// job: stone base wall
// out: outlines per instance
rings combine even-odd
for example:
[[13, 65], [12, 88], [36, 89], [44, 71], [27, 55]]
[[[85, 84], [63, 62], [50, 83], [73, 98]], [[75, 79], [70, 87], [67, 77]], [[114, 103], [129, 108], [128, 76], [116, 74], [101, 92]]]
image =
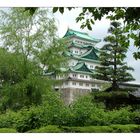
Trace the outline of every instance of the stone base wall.
[[74, 88], [76, 89], [72, 88], [66, 88], [64, 89], [60, 89], [62, 99], [64, 100], [65, 104], [66, 104], [70, 105], [69, 104], [73, 102], [71, 101], [73, 101], [80, 96], [88, 94], [88, 93], [92, 91], [88, 89], [82, 89]]

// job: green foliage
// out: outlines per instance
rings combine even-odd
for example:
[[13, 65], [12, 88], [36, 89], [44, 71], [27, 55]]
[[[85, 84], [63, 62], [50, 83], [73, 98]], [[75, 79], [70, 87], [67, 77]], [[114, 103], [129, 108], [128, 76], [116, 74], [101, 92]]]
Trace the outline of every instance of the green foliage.
[[[58, 11], [62, 14], [64, 13], [64, 7], [53, 7], [53, 13], [54, 13]], [[74, 8], [71, 7], [68, 7], [67, 8], [69, 11]]]
[[112, 129], [108, 126], [92, 126], [78, 127], [65, 127], [67, 126], [61, 128], [65, 129], [64, 130], [64, 132], [79, 133], [99, 133], [112, 132]]
[[95, 108], [94, 104], [92, 102], [92, 98], [89, 96], [84, 96], [82, 97], [81, 97], [76, 101], [72, 104], [71, 109], [72, 114], [73, 112], [73, 116], [72, 121], [73, 119], [72, 123], [71, 121], [72, 125], [77, 126], [82, 126], [86, 125], [87, 121], [93, 112]]
[[[62, 54], [64, 50], [64, 41], [59, 39], [56, 34], [57, 29], [55, 25], [55, 21], [54, 18], [49, 17], [47, 9], [38, 9], [36, 12], [36, 9], [28, 8], [11, 8], [7, 11], [0, 10], [0, 17], [5, 20], [0, 20], [0, 32], [2, 40], [2, 49], [0, 49], [0, 59], [4, 61], [0, 61], [0, 79], [1, 83], [0, 96], [1, 97], [0, 102], [0, 111], [4, 112], [8, 109], [18, 110], [25, 106], [28, 107], [32, 105], [37, 105], [41, 104], [45, 97], [52, 91], [52, 87], [55, 83], [55, 81], [47, 77], [42, 77], [44, 70], [48, 72], [53, 72], [56, 74], [61, 74], [60, 68], [66, 66], [66, 60]], [[30, 16], [31, 13], [34, 13], [34, 16]]]
[[[126, 128], [119, 128], [118, 126], [118, 131], [116, 126], [112, 131], [110, 125], [114, 125], [118, 124], [122, 125], [139, 123], [138, 122], [139, 112], [133, 112], [131, 107], [123, 107], [118, 109], [110, 110], [106, 110], [103, 104], [98, 103], [100, 102], [95, 102], [95, 100], [89, 95], [83, 96], [85, 97], [80, 97], [79, 99], [69, 106], [65, 106], [58, 95], [54, 93], [48, 94], [45, 98], [46, 101], [41, 105], [37, 106], [33, 106], [29, 108], [24, 108], [17, 112], [9, 111], [8, 111], [4, 114], [0, 114], [0, 128], [13, 128], [17, 130], [17, 132], [107, 132], [105, 131], [114, 132], [124, 132]], [[101, 128], [100, 127], [88, 128], [88, 126], [106, 126]], [[78, 129], [79, 126], [85, 126], [81, 130]], [[70, 130], [72, 126], [75, 130]], [[56, 126], [49, 126], [51, 125], [58, 125]], [[62, 128], [64, 127], [62, 126], [68, 126], [66, 127]], [[77, 128], [73, 126], [78, 126]], [[129, 131], [129, 128], [128, 130], [125, 131]]]
[[[134, 47], [135, 45], [138, 49], [138, 51], [133, 53], [134, 58], [136, 59], [140, 59], [140, 51], [139, 53], [140, 45], [140, 39], [139, 41], [140, 36], [140, 32], [138, 31], [140, 26], [140, 14], [139, 16], [140, 9], [137, 7], [118, 7], [110, 8], [96, 7], [98, 8], [90, 7], [84, 7], [83, 6], [82, 11], [76, 19], [76, 22], [82, 22], [81, 25], [81, 27], [82, 29], [86, 27], [90, 30], [92, 30], [92, 25], [96, 23], [95, 22], [96, 20], [100, 20], [104, 17], [111, 20], [112, 21], [116, 20], [120, 20], [120, 19], [124, 21], [125, 27], [123, 29], [127, 34], [129, 38], [135, 39], [134, 40]], [[59, 8], [54, 7], [53, 9], [53, 13], [57, 12]], [[87, 19], [87, 15], [88, 13], [88, 17]], [[61, 12], [62, 13], [65, 11]], [[70, 8], [69, 10], [71, 10]]]
[[[138, 32], [133, 32], [139, 30], [140, 18], [139, 14], [140, 10], [139, 8], [131, 7], [125, 7], [117, 8], [119, 7], [111, 8], [94, 8], [84, 7], [83, 6], [82, 11], [76, 19], [76, 22], [81, 22], [82, 20], [81, 28], [85, 28], [86, 26], [90, 31], [92, 28], [92, 23], [93, 25], [96, 20], [101, 20], [105, 15], [106, 17], [106, 18], [111, 20], [112, 21], [121, 19], [125, 23], [125, 27], [122, 29], [129, 35], [127, 36], [133, 39], [134, 39], [134, 47], [135, 45], [138, 49], [139, 51], [140, 45], [140, 40], [139, 42], [140, 33]], [[134, 54], [134, 58], [137, 59], [139, 59], [140, 57], [140, 52], [135, 52]], [[87, 12], [89, 16], [88, 19], [86, 17], [85, 19]], [[92, 19], [93, 21], [90, 20]], [[88, 27], [90, 26], [91, 28]]]
[[[105, 107], [98, 102], [97, 104], [94, 99], [93, 101], [92, 98], [88, 96], [87, 97], [83, 97], [78, 100], [74, 103], [71, 108], [73, 116], [71, 120], [71, 126], [76, 126], [101, 125], [121, 124], [125, 124], [134, 123], [134, 118], [139, 115], [138, 114], [137, 112], [132, 112], [132, 108], [130, 107], [124, 107], [117, 109], [111, 110], [113, 111], [107, 110], [105, 110]], [[110, 95], [106, 97], [108, 98], [112, 97]], [[124, 96], [127, 96], [125, 93]]]
[[20, 118], [21, 117], [20, 114], [12, 111], [8, 111], [4, 114], [1, 114], [0, 117], [0, 128], [15, 128], [15, 126], [17, 122]]
[[[96, 8], [92, 7], [84, 7], [83, 6], [82, 11], [76, 19], [76, 22], [82, 22], [81, 27], [82, 29], [86, 27], [90, 30], [92, 30], [92, 26], [95, 22], [96, 20], [100, 20], [104, 17], [111, 20], [112, 21], [122, 19], [125, 24], [124, 31], [129, 35], [127, 36], [133, 39], [134, 39], [134, 47], [135, 45], [138, 49], [139, 51], [140, 45], [140, 40], [139, 42], [140, 34], [139, 32], [132, 32], [134, 31], [138, 31], [139, 29], [140, 18], [139, 14], [140, 10], [138, 7], [123, 7], [105, 8], [101, 7]], [[64, 12], [64, 8], [62, 7], [54, 7], [52, 11], [54, 13], [58, 11], [63, 14]], [[135, 59], [140, 59], [140, 52], [134, 52], [133, 54]], [[27, 8], [27, 10], [30, 10], [30, 14], [33, 15], [37, 8]], [[70, 10], [74, 8], [69, 7], [66, 9]], [[87, 19], [87, 15], [88, 13], [88, 17]]]
[[64, 132], [71, 132], [76, 133], [74, 132], [81, 133], [128, 133], [132, 132], [130, 133], [137, 131], [140, 127], [139, 125], [131, 124], [127, 125], [118, 125], [102, 126], [94, 126], [78, 127], [62, 127], [64, 130]]
[[118, 109], [121, 107], [130, 106], [131, 106], [133, 110], [139, 110], [139, 103], [138, 98], [137, 98], [130, 94], [130, 90], [132, 93], [134, 89], [130, 89], [132, 88], [128, 89], [124, 89], [121, 91], [104, 92], [95, 92], [91, 93], [91, 94], [97, 103], [98, 102], [104, 102], [107, 110]]
[[16, 133], [18, 132], [14, 129], [10, 128], [0, 128], [0, 133]]
[[129, 71], [133, 71], [133, 68], [127, 66], [126, 62], [124, 62], [124, 60], [126, 57], [126, 55], [127, 49], [129, 45], [129, 41], [126, 35], [125, 35], [120, 23], [118, 22], [111, 22], [110, 28], [109, 28], [108, 32], [112, 34], [109, 35], [104, 39], [106, 43], [101, 49], [100, 55], [99, 59], [101, 63], [101, 66], [99, 66], [95, 67], [95, 72], [94, 76], [97, 80], [98, 79], [109, 81], [112, 83], [112, 90], [118, 90], [119, 87], [117, 83], [130, 81], [134, 80], [134, 79], [130, 73], [129, 72]]
[[105, 91], [107, 89], [111, 87], [111, 83], [103, 83], [101, 87], [101, 91]]
[[133, 124], [130, 124], [126, 125], [113, 125], [109, 126], [114, 130], [111, 132], [116, 133], [130, 133], [135, 132], [140, 129], [140, 126], [138, 125]]
[[133, 120], [135, 116], [135, 115], [136, 114], [131, 112], [131, 108], [129, 107], [126, 107], [122, 108], [118, 110], [113, 110], [109, 112], [108, 112], [107, 116], [108, 114], [108, 119], [111, 125], [112, 124], [132, 124], [135, 122]]
[[112, 98], [116, 99], [119, 98], [128, 98], [129, 96], [128, 92], [124, 91], [114, 91], [110, 92], [95, 92], [90, 94], [96, 99], [103, 99], [101, 100]]
[[[20, 112], [21, 118], [17, 121], [16, 126], [16, 130], [19, 132], [25, 132], [32, 129], [39, 128], [42, 124], [44, 120], [42, 119], [44, 119], [43, 116], [44, 118], [43, 113], [44, 113], [42, 109], [37, 107], [33, 107], [28, 110], [29, 109], [22, 109]], [[47, 117], [46, 120], [47, 122]]]
[[[18, 132], [24, 132], [44, 126], [49, 125], [61, 125], [63, 124], [65, 119], [64, 113], [63, 114], [65, 108], [59, 97], [55, 95], [49, 95], [53, 97], [52, 98], [48, 98], [43, 105], [39, 106], [32, 107], [28, 109], [22, 109], [20, 112], [21, 117], [18, 121], [16, 125], [16, 128]], [[54, 92], [53, 94], [55, 94]]]
[[130, 125], [117, 125], [101, 126], [92, 126], [76, 127], [72, 127], [64, 126], [60, 127], [56, 126], [50, 126], [50, 125], [45, 127], [41, 127], [41, 128], [28, 131], [28, 132], [35, 133], [60, 133], [64, 132], [71, 133], [128, 133], [137, 132], [140, 128], [140, 126], [138, 125], [132, 124], [128, 124]]
[[42, 127], [38, 129], [34, 129], [27, 132], [31, 133], [59, 133], [64, 132], [59, 128], [57, 127], [59, 126], [51, 125], [47, 125], [49, 126]]

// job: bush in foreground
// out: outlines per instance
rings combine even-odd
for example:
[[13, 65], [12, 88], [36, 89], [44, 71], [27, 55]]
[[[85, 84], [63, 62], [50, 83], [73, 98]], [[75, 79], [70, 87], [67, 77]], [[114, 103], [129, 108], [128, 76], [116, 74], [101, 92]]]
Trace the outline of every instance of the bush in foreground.
[[57, 127], [59, 126], [51, 125], [47, 125], [49, 126], [42, 127], [38, 129], [34, 129], [27, 132], [36, 133], [59, 133], [64, 132], [59, 128]]
[[8, 128], [0, 128], [0, 133], [17, 133], [16, 129]]
[[118, 125], [102, 126], [92, 126], [78, 127], [74, 127], [62, 126], [60, 127], [55, 125], [51, 125], [39, 128], [40, 129], [36, 129], [28, 131], [28, 132], [33, 133], [63, 133], [61, 132], [70, 133], [126, 133], [139, 132], [140, 130], [140, 125], [130, 124], [128, 125]]

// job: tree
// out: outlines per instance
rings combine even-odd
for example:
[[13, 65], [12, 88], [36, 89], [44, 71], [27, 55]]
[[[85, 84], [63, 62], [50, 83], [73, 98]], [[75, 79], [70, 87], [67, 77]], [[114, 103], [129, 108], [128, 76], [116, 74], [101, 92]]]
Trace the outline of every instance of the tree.
[[103, 40], [107, 43], [101, 48], [100, 56], [99, 59], [101, 63], [101, 66], [99, 66], [95, 67], [95, 71], [96, 73], [94, 76], [95, 78], [112, 82], [112, 90], [118, 90], [118, 83], [121, 82], [125, 82], [129, 81], [134, 80], [134, 79], [130, 73], [127, 71], [132, 70], [134, 69], [132, 68], [127, 66], [126, 62], [124, 62], [125, 57], [126, 59], [126, 54], [129, 44], [129, 42], [126, 35], [124, 33], [120, 23], [114, 21], [113, 23], [112, 21], [108, 31], [110, 34]]
[[[25, 8], [11, 8], [7, 11], [3, 11], [5, 10], [0, 11], [0, 19], [1, 17], [0, 26], [0, 35], [2, 42], [1, 48], [4, 48], [0, 52], [0, 59], [4, 61], [0, 61], [0, 76], [1, 86], [0, 93], [2, 98], [1, 103], [1, 107], [5, 109], [10, 108], [15, 109], [19, 109], [24, 106], [29, 106], [33, 104], [37, 105], [40, 104], [47, 94], [51, 94], [53, 84], [55, 84], [53, 80], [42, 76], [45, 67], [49, 71], [53, 71], [59, 73], [58, 69], [66, 63], [65, 59], [62, 53], [65, 49], [63, 41], [58, 38], [56, 34], [57, 29], [55, 25], [55, 21], [54, 18], [49, 17], [49, 12], [45, 9], [40, 9], [36, 10], [33, 16], [31, 16], [29, 11], [25, 11]], [[57, 51], [57, 55], [56, 55], [55, 51]]]
[[[105, 16], [112, 21], [115, 20], [119, 20], [119, 19], [123, 20], [125, 25], [124, 30], [128, 33], [128, 37], [133, 39], [134, 41], [134, 47], [135, 45], [138, 49], [139, 51], [140, 47], [140, 34], [139, 30], [140, 26], [140, 17], [139, 12], [140, 14], [140, 8], [136, 7], [128, 7], [106, 8], [100, 7], [102, 8], [88, 7], [84, 7], [83, 6], [82, 11], [76, 19], [76, 22], [83, 21], [81, 25], [81, 27], [82, 29], [86, 27], [90, 30], [92, 30], [92, 26], [95, 22], [96, 20], [100, 20]], [[64, 12], [64, 7], [54, 7], [52, 11], [54, 13], [58, 11], [63, 14]], [[29, 7], [24, 10], [30, 11], [30, 14], [33, 15], [38, 8], [36, 7]], [[140, 59], [140, 52], [138, 51], [133, 53], [135, 59]], [[69, 7], [66, 9], [70, 10], [75, 8], [74, 7]], [[88, 13], [88, 17], [87, 19], [87, 15]]]
[[[41, 9], [41, 8], [36, 10], [33, 16], [31, 16], [29, 11], [25, 11], [25, 8], [11, 8], [8, 12], [4, 11], [1, 11], [0, 16], [1, 17], [0, 28], [1, 40], [3, 40], [3, 45], [2, 43], [3, 48], [6, 48], [14, 52], [23, 54], [23, 62], [25, 65], [25, 72], [27, 75], [26, 70], [26, 63], [27, 59], [30, 59], [39, 64], [40, 64], [44, 65], [43, 60], [41, 54], [44, 52], [49, 52], [48, 54], [49, 54], [48, 56], [44, 56], [45, 61], [46, 60], [45, 65], [47, 64], [47, 68], [48, 68], [55, 64], [49, 62], [52, 62], [56, 60], [57, 60], [57, 65], [63, 64], [65, 63], [64, 58], [61, 54], [65, 48], [63, 42], [58, 38], [56, 34], [57, 30], [55, 23], [55, 19], [48, 16], [50, 16], [47, 9]], [[56, 52], [50, 50], [52, 49], [56, 49], [58, 53], [57, 56], [52, 54]], [[51, 56], [53, 56], [51, 59], [45, 59]], [[49, 53], [51, 52], [51, 55]]]
[[[140, 8], [136, 7], [113, 7], [115, 8], [111, 7], [107, 8], [101, 7], [96, 8], [94, 7], [84, 7], [83, 6], [82, 11], [76, 19], [76, 22], [80, 22], [82, 21], [81, 27], [82, 29], [86, 27], [90, 30], [92, 30], [92, 24], [93, 26], [96, 20], [100, 20], [104, 17], [111, 20], [111, 21], [116, 20], [123, 20], [124, 24], [125, 24], [124, 29], [124, 30], [128, 35], [128, 37], [134, 40], [134, 46], [136, 46], [138, 50], [138, 51], [133, 53], [135, 59], [140, 59], [140, 51], [139, 53], [140, 45], [140, 34], [139, 30], [140, 26]], [[64, 7], [54, 7], [53, 10], [54, 13], [58, 11], [63, 14], [64, 12]], [[68, 8], [70, 10], [74, 8]], [[87, 16], [88, 14], [88, 18]]]
[[[92, 30], [92, 26], [96, 20], [101, 20], [102, 18], [102, 17], [106, 16], [106, 18], [112, 20], [110, 21], [117, 20], [123, 20], [124, 24], [125, 24], [124, 29], [124, 30], [128, 35], [128, 37], [133, 39], [134, 41], [134, 47], [135, 45], [138, 49], [139, 51], [140, 47], [140, 34], [139, 30], [140, 26], [140, 18], [139, 11], [140, 13], [140, 8], [125, 7], [117, 8], [86, 8], [86, 7], [82, 9], [82, 11], [76, 19], [77, 22], [82, 21], [83, 21], [81, 27], [81, 28], [85, 28], [86, 27], [90, 30]], [[134, 55], [135, 59], [140, 59], [140, 52], [138, 51], [139, 52], [134, 52]], [[85, 18], [86, 13], [87, 14], [89, 15], [89, 18]]]

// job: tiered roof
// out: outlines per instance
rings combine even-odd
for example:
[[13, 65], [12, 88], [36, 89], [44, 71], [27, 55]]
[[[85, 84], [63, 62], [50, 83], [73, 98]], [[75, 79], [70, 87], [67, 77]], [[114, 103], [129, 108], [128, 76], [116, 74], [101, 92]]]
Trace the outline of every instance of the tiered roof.
[[97, 54], [96, 53], [96, 49], [95, 51], [94, 46], [92, 49], [83, 54], [80, 58], [83, 58], [91, 60], [98, 60], [99, 59]]
[[74, 59], [85, 61], [93, 62], [96, 63], [100, 63], [98, 55], [99, 51], [97, 50], [96, 50], [93, 46], [90, 50], [85, 53], [81, 55], [76, 55], [71, 52], [72, 51], [67, 51], [63, 53], [64, 55], [70, 57]]
[[72, 36], [84, 39], [95, 42], [97, 43], [101, 41], [102, 40], [91, 37], [88, 33], [85, 33], [73, 30], [68, 28], [68, 29], [65, 35], [63, 36], [66, 37], [72, 37]]
[[93, 74], [93, 71], [90, 70], [84, 62], [79, 61], [76, 65], [71, 67], [70, 70], [70, 71], [75, 72], [77, 72], [80, 73], [78, 72], [88, 74]]
[[94, 46], [87, 45], [83, 45], [73, 42], [72, 42], [69, 47], [76, 47], [82, 49], [90, 49]]

